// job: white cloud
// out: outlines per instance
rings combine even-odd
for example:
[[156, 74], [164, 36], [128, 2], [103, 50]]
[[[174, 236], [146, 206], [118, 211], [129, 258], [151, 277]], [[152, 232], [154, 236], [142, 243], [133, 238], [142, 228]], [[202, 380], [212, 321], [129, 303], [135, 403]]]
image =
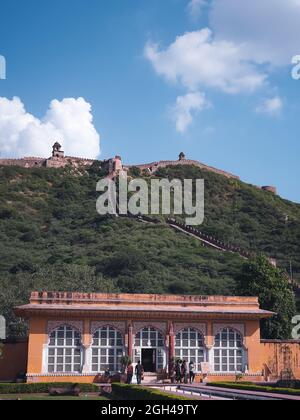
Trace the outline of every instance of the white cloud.
[[188, 95], [178, 97], [175, 105], [172, 110], [172, 117], [176, 124], [176, 130], [180, 133], [185, 133], [188, 127], [192, 124], [193, 120], [193, 115], [198, 112], [202, 111], [210, 106], [209, 102], [207, 101], [204, 93], [198, 92], [191, 93], [186, 94]]
[[[190, 0], [188, 6], [191, 15], [199, 13], [205, 4], [209, 7], [209, 28], [204, 28], [178, 36], [171, 44], [164, 48], [150, 42], [145, 46], [145, 56], [152, 64], [157, 74], [165, 78], [168, 82], [180, 85], [185, 88], [187, 92], [204, 91], [211, 89], [231, 94], [254, 93], [260, 89], [268, 87], [268, 80], [273, 71], [281, 67], [290, 65], [292, 57], [299, 54], [300, 24], [300, 0], [253, 0], [249, 1], [233, 0]], [[283, 103], [279, 96], [264, 101], [255, 111], [270, 115], [278, 115], [283, 108]]]
[[164, 76], [168, 80], [175, 83], [180, 83], [189, 90], [192, 91], [205, 87], [212, 87], [228, 93], [253, 92], [264, 84], [267, 75], [257, 69], [255, 65], [245, 60], [242, 47], [226, 40], [214, 40], [211, 30], [207, 28], [201, 30], [187, 33], [178, 37], [170, 46], [165, 49], [160, 50], [157, 44], [147, 43], [145, 50], [145, 56], [152, 64], [158, 75]]
[[27, 112], [20, 98], [15, 97], [11, 100], [6, 98], [0, 97], [0, 157], [16, 157], [29, 156], [48, 157], [55, 140], [61, 142], [67, 155], [90, 158], [97, 158], [100, 153], [100, 137], [93, 124], [93, 118], [91, 110], [91, 105], [82, 98], [66, 98], [61, 101], [53, 100], [50, 104], [49, 108], [44, 117], [40, 119]]
[[279, 115], [283, 108], [283, 102], [281, 98], [279, 96], [275, 96], [275, 97], [264, 100], [256, 109], [256, 112], [259, 113], [263, 114], [267, 114], [270, 116], [275, 116]]
[[299, 53], [300, 25], [300, 0], [253, 0], [249, 1], [233, 0], [213, 0], [210, 15], [210, 25], [218, 40], [226, 39], [232, 42], [244, 45], [244, 53], [247, 58], [255, 60], [257, 62], [265, 62], [274, 65], [289, 65], [292, 56]]
[[197, 18], [201, 15], [202, 11], [203, 8], [207, 5], [207, 1], [205, 0], [190, 0], [187, 7], [188, 11], [188, 12], [192, 18], [196, 19]]

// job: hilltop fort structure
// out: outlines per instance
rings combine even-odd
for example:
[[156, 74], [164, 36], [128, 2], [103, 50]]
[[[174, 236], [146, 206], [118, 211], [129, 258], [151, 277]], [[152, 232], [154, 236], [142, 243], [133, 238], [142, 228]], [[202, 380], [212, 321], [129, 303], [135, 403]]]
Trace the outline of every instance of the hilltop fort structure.
[[[162, 161], [133, 165], [123, 165], [122, 159], [120, 156], [116, 156], [101, 163], [107, 169], [110, 177], [112, 179], [121, 173], [127, 172], [133, 168], [137, 168], [142, 172], [154, 175], [159, 169], [171, 166], [181, 166], [183, 165], [194, 166], [213, 173], [224, 176], [229, 179], [241, 180], [240, 178], [233, 174], [207, 165], [195, 160], [186, 159], [185, 153], [181, 152], [178, 160]], [[18, 159], [0, 159], [0, 166], [16, 166], [24, 168], [46, 167], [47, 168], [62, 168], [70, 165], [76, 168], [90, 167], [94, 164], [95, 160], [75, 157], [66, 156], [59, 142], [55, 142], [52, 148], [52, 154], [50, 158], [30, 157], [26, 157]], [[273, 186], [264, 186], [261, 189], [277, 195], [277, 189]]]
[[94, 160], [82, 158], [66, 156], [63, 150], [61, 145], [56, 141], [52, 149], [52, 155], [48, 159], [37, 157], [25, 157], [18, 159], [0, 159], [0, 166], [16, 166], [24, 168], [34, 168], [39, 167], [56, 168], [60, 168], [68, 166], [66, 165], [71, 165], [75, 167], [90, 166], [93, 164]]

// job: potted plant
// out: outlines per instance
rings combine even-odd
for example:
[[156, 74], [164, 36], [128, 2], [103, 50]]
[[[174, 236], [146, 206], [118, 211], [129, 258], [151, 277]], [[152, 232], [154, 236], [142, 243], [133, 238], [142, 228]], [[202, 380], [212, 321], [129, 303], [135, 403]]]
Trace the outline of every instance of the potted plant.
[[237, 373], [236, 376], [236, 382], [238, 382], [242, 381], [243, 377], [243, 374], [239, 373]]
[[123, 376], [126, 372], [126, 368], [127, 370], [128, 365], [132, 363], [129, 357], [130, 356], [125, 355], [123, 356], [122, 357], [120, 361], [121, 365], [121, 373]]

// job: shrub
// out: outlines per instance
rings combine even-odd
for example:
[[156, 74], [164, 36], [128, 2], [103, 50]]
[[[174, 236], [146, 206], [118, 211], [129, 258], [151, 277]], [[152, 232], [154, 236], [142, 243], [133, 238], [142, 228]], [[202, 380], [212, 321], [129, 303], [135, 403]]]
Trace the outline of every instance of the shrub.
[[[13, 384], [7, 383], [9, 384], [0, 384], [0, 394], [31, 394], [44, 393], [48, 393], [50, 388], [69, 388], [75, 384], [69, 383], [42, 383], [20, 384]], [[99, 392], [99, 388], [95, 385], [91, 384], [78, 384], [79, 388], [80, 388], [80, 392], [86, 393], [95, 392]]]
[[155, 389], [131, 385], [117, 384], [112, 384], [112, 389], [113, 395], [117, 398], [121, 400], [131, 400], [154, 401], [161, 401], [159, 400], [168, 401], [174, 400], [181, 401], [179, 400], [188, 401], [189, 398], [177, 395], [168, 394], [168, 393]]
[[276, 387], [282, 388], [286, 388], [299, 389], [300, 391], [300, 380], [281, 380], [277, 382]]
[[0, 208], [0, 219], [10, 219], [14, 216], [16, 216], [16, 212], [13, 208], [3, 207], [4, 208]]

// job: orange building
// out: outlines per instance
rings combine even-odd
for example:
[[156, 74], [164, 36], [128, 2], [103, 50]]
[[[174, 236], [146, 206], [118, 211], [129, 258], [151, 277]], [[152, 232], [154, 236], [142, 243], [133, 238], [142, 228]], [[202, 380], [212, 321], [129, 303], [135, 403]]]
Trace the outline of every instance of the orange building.
[[[260, 319], [273, 316], [273, 313], [259, 309], [258, 298], [209, 296], [176, 296], [154, 295], [96, 294], [35, 292], [31, 294], [30, 304], [15, 309], [16, 315], [29, 320], [29, 332], [27, 378], [28, 382], [95, 382], [101, 373], [108, 369], [113, 373], [120, 372], [122, 356], [128, 355], [136, 364], [140, 359], [147, 375], [157, 375], [161, 378], [167, 377], [169, 364], [172, 359], [178, 359], [195, 362], [197, 380], [231, 380], [241, 373], [246, 381], [258, 381], [278, 378], [288, 366], [295, 378], [300, 376], [300, 357], [299, 342], [262, 342], [260, 338]], [[276, 362], [272, 357], [278, 352]], [[285, 351], [279, 350], [279, 346], [284, 347]]]

